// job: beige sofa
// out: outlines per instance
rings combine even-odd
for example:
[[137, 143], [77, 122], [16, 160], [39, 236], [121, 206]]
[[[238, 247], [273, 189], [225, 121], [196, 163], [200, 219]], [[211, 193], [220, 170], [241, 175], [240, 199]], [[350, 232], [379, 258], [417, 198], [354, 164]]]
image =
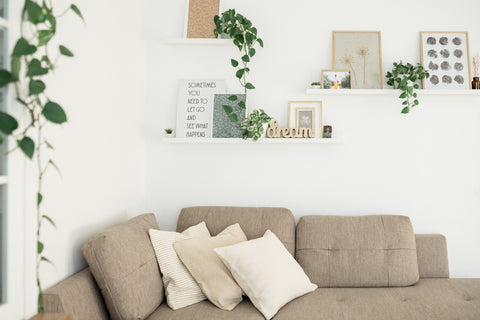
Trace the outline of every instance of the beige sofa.
[[[314, 292], [296, 299], [282, 308], [273, 319], [279, 320], [364, 320], [389, 319], [408, 320], [412, 319], [433, 320], [480, 320], [480, 279], [449, 279], [446, 239], [441, 235], [415, 235], [419, 280], [415, 285], [406, 287], [346, 288], [329, 288], [327, 284], [320, 287]], [[323, 251], [316, 248], [313, 239], [332, 230], [324, 230], [321, 216], [302, 216], [296, 226], [293, 214], [287, 209], [275, 208], [192, 207], [183, 209], [178, 217], [177, 231], [181, 231], [204, 220], [213, 236], [232, 223], [239, 223], [249, 239], [261, 237], [267, 229], [273, 231], [302, 266], [313, 283], [317, 282], [324, 277], [331, 277], [318, 271], [320, 267], [318, 252]], [[44, 292], [47, 311], [72, 314], [73, 320], [93, 320], [110, 319], [101, 294], [88, 267]], [[205, 301], [174, 311], [163, 302], [147, 319], [152, 320], [214, 320], [219, 319], [242, 320], [263, 320], [262, 314], [246, 299], [232, 311], [224, 311]]]

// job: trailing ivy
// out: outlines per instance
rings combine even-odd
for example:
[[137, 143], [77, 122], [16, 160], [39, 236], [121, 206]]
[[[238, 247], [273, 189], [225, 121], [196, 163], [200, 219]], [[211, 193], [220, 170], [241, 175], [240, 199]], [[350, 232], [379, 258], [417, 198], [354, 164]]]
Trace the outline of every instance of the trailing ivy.
[[8, 113], [0, 111], [0, 144], [10, 135], [16, 141], [13, 149], [18, 149], [29, 159], [35, 159], [38, 172], [36, 208], [37, 218], [36, 241], [37, 252], [36, 259], [36, 283], [38, 290], [38, 301], [37, 308], [39, 313], [44, 313], [43, 293], [39, 271], [42, 262], [52, 263], [44, 254], [44, 244], [40, 239], [43, 221], [55, 226], [53, 219], [42, 212], [42, 204], [44, 197], [42, 190], [44, 176], [50, 168], [59, 169], [51, 158], [43, 159], [45, 149], [54, 149], [44, 135], [45, 126], [49, 124], [62, 124], [67, 122], [67, 116], [62, 106], [47, 95], [47, 79], [53, 75], [60, 56], [73, 57], [73, 52], [63, 44], [53, 49], [51, 43], [57, 34], [57, 19], [71, 11], [83, 20], [82, 14], [79, 8], [73, 4], [60, 14], [56, 14], [51, 1], [25, 0], [20, 19], [20, 25], [21, 34], [12, 51], [10, 68], [0, 70], [0, 88], [11, 84], [15, 87], [16, 100], [26, 111], [28, 115], [28, 120], [26, 124], [20, 125], [18, 120]]
[[[258, 45], [263, 48], [264, 44], [262, 39], [257, 36], [258, 32], [250, 20], [235, 11], [235, 9], [230, 9], [214, 17], [215, 28], [213, 34], [217, 37], [223, 34], [227, 35], [233, 40], [233, 44], [237, 47], [240, 52], [240, 59], [231, 59], [230, 63], [235, 70], [235, 75], [244, 89], [245, 96], [245, 100], [239, 99], [237, 95], [231, 95], [228, 100], [242, 109], [246, 109], [246, 104], [247, 90], [252, 90], [256, 88], [252, 83], [247, 81], [247, 76], [250, 71], [249, 64], [256, 53], [256, 46]], [[232, 121], [238, 121], [238, 116], [234, 111], [234, 105], [224, 105], [223, 109], [229, 116]]]

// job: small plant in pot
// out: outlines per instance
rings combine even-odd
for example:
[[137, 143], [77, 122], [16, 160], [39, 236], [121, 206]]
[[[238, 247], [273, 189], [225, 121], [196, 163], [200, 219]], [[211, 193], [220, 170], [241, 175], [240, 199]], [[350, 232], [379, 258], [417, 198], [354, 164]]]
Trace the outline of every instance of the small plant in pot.
[[409, 64], [411, 63], [403, 64], [401, 60], [399, 63], [393, 63], [392, 71], [387, 72], [386, 76], [387, 80], [387, 84], [395, 89], [400, 89], [402, 92], [399, 98], [403, 100], [402, 104], [404, 107], [401, 112], [404, 114], [409, 113], [412, 108], [419, 105], [419, 102], [417, 98], [417, 93], [413, 91], [420, 88], [420, 87], [417, 81], [429, 78], [429, 74], [419, 62], [417, 65]]
[[174, 136], [173, 135], [174, 130], [170, 128], [166, 128], [168, 129], [164, 129], [165, 133], [165, 136], [169, 138]]
[[311, 88], [314, 89], [321, 89], [322, 87], [320, 82], [312, 82], [311, 84]]
[[264, 125], [266, 125], [270, 122], [272, 118], [265, 113], [263, 109], [257, 109], [259, 110], [254, 110], [250, 113], [248, 117], [243, 120], [240, 127], [244, 130], [243, 135], [243, 139], [251, 138], [255, 141], [262, 137], [262, 136], [265, 131]]

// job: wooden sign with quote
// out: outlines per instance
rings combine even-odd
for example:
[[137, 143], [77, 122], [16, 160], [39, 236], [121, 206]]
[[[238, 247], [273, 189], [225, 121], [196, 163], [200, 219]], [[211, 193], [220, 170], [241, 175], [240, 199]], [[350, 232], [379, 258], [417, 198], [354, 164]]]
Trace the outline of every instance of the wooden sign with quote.
[[178, 87], [177, 110], [176, 133], [176, 138], [212, 138], [214, 99], [215, 93], [224, 93], [226, 90], [226, 84], [225, 80], [213, 79], [206, 79], [204, 80], [178, 80]]
[[315, 132], [310, 128], [278, 128], [278, 122], [274, 121], [269, 127], [266, 132], [267, 138], [315, 138]]
[[186, 38], [215, 38], [213, 29], [215, 29], [214, 17], [219, 14], [219, 0], [189, 0], [188, 5], [187, 15]]

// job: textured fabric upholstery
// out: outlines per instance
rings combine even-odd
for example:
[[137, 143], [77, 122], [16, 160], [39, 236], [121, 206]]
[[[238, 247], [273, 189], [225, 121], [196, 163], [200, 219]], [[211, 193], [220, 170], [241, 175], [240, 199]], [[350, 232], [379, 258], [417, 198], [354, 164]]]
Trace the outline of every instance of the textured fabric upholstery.
[[[301, 297], [284, 306], [274, 318], [274, 320], [291, 320], [295, 319], [308, 320], [413, 320], [480, 320], [480, 279], [421, 279], [416, 285], [408, 287], [384, 288], [319, 288], [314, 292]], [[169, 320], [197, 318], [186, 318], [168, 318]], [[208, 320], [222, 319], [213, 317]], [[161, 317], [154, 320], [161, 320]]]
[[443, 235], [435, 234], [417, 234], [416, 236], [417, 256], [420, 278], [449, 278], [449, 272], [448, 257], [446, 239]]
[[101, 291], [112, 320], [146, 319], [161, 303], [163, 299], [163, 285], [155, 254], [148, 233], [148, 229], [159, 229], [154, 214], [144, 214], [136, 217], [123, 224], [110, 228], [89, 240], [82, 248], [82, 252]]
[[408, 217], [400, 216], [361, 216], [353, 217], [331, 216], [303, 216], [298, 223], [296, 237], [296, 258], [312, 282], [321, 287], [383, 287], [406, 286], [415, 284], [419, 278], [415, 239], [412, 226]]
[[45, 291], [44, 294], [44, 301], [47, 313], [63, 313], [71, 315], [73, 320], [108, 320], [109, 317], [99, 290], [92, 275], [91, 276], [90, 269], [86, 268]]
[[238, 222], [249, 240], [262, 237], [266, 230], [270, 229], [274, 233], [285, 246], [290, 253], [294, 256], [295, 246], [295, 222], [292, 214], [290, 210], [283, 208], [260, 208], [238, 207], [192, 207], [182, 209], [178, 219], [177, 228], [177, 232], [182, 232], [189, 227], [203, 221], [205, 221], [212, 236], [216, 235], [229, 226]]

